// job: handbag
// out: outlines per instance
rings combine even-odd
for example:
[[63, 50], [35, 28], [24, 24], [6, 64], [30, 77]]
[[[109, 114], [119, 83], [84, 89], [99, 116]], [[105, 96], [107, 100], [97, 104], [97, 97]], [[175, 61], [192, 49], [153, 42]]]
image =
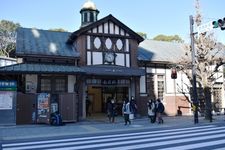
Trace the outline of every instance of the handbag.
[[129, 119], [132, 119], [130, 120], [134, 119], [134, 114], [129, 114]]

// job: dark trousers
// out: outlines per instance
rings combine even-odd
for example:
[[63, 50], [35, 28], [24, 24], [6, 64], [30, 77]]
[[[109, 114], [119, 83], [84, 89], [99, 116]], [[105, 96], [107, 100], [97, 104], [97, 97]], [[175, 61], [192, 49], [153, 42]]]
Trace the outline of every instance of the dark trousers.
[[125, 125], [127, 125], [128, 121], [129, 123], [130, 125], [131, 123], [131, 122], [129, 118], [129, 114], [124, 114]]
[[160, 112], [157, 112], [157, 119], [159, 124], [161, 124], [162, 123], [163, 125], [163, 120]]
[[89, 106], [86, 106], [86, 116], [91, 116], [91, 114], [89, 110]]
[[151, 123], [155, 123], [156, 119], [156, 116], [154, 114], [153, 116], [149, 116], [150, 118]]
[[114, 123], [115, 119], [115, 115], [111, 114], [108, 115], [109, 121], [110, 122]]

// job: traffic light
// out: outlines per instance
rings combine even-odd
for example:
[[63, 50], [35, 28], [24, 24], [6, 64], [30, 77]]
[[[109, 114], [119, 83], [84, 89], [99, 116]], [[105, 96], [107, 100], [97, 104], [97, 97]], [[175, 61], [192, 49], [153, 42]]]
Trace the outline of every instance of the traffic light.
[[173, 79], [177, 79], [177, 72], [175, 67], [174, 66], [171, 70], [171, 78]]
[[213, 28], [218, 28], [219, 27], [222, 29], [220, 30], [225, 30], [225, 17], [222, 19], [218, 19], [220, 20], [214, 21], [212, 22]]
[[218, 22], [216, 21], [214, 21], [212, 22], [213, 28], [218, 28], [219, 26], [218, 27]]

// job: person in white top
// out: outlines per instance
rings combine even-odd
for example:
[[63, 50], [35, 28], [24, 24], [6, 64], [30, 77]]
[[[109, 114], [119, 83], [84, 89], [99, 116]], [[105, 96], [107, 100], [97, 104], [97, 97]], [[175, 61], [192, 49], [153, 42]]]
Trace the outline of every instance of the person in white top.
[[154, 100], [149, 100], [147, 104], [148, 112], [148, 116], [150, 119], [151, 123], [155, 123], [156, 119], [156, 105]]
[[131, 115], [130, 103], [128, 99], [124, 99], [126, 100], [124, 101], [122, 109], [124, 110], [122, 110], [124, 117], [125, 125], [127, 125], [127, 123], [131, 124], [131, 122], [129, 118], [130, 113]]

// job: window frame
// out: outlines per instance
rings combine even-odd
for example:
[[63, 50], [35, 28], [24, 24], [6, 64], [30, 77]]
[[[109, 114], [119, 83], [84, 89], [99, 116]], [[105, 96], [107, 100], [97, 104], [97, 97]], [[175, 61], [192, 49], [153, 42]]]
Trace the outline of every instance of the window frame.
[[[39, 75], [38, 78], [38, 91], [39, 93], [43, 92], [52, 93], [64, 93], [68, 91], [68, 80], [67, 76], [53, 76], [43, 75]], [[50, 90], [42, 90], [41, 87], [42, 85], [41, 80], [44, 79], [50, 80]], [[64, 90], [57, 90], [56, 87], [56, 80], [58, 80], [59, 79], [63, 80], [62, 79], [65, 81]]]

